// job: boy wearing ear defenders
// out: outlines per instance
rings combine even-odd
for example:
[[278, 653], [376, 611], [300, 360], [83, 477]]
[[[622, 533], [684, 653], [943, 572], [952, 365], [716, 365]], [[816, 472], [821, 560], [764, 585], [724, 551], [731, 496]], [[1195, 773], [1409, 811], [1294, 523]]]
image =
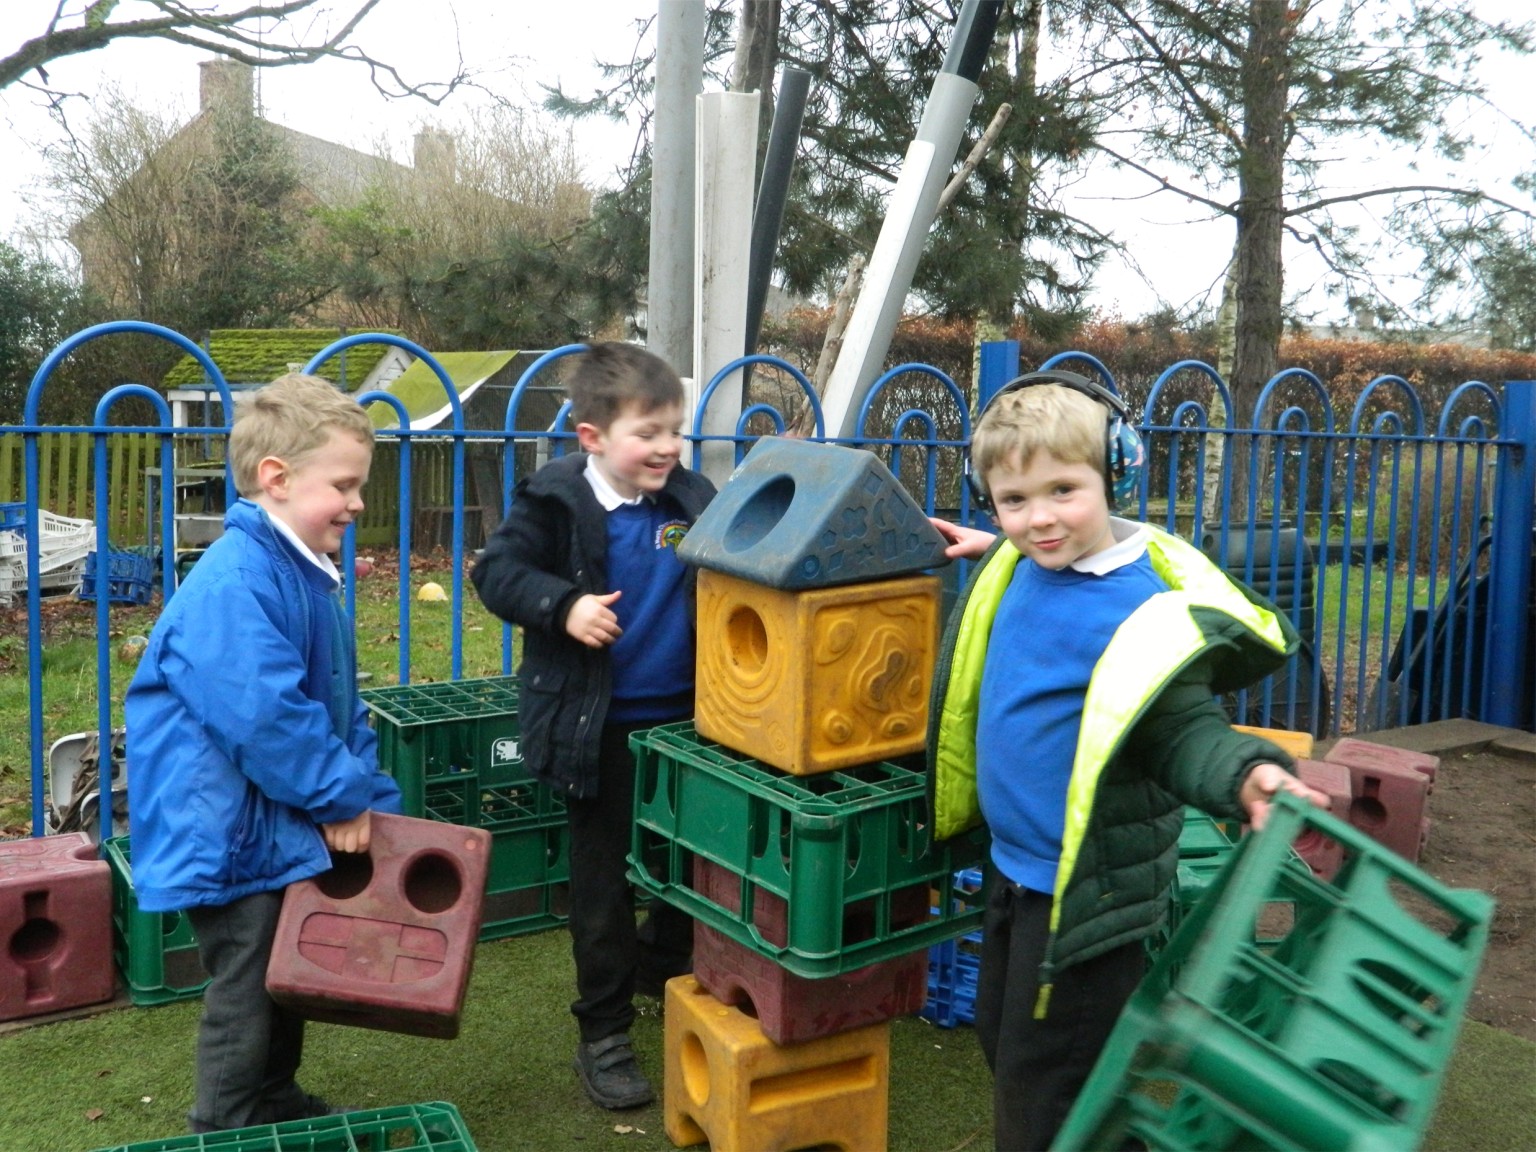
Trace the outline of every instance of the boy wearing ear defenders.
[[994, 1079], [995, 1142], [1000, 1152], [1047, 1149], [1062, 1124], [1145, 967], [1144, 942], [1164, 921], [1185, 805], [1262, 825], [1272, 796], [1281, 789], [1327, 804], [1286, 771], [1291, 762], [1280, 748], [1233, 730], [1212, 695], [1245, 686], [1281, 667], [1299, 643], [1293, 627], [1272, 605], [1228, 578], [1198, 550], [1164, 531], [1111, 516], [1112, 502], [1137, 490], [1143, 451], [1118, 395], [1075, 373], [1041, 371], [1012, 381], [985, 407], [972, 436], [970, 468], [978, 501], [996, 517], [1001, 537], [935, 520], [951, 543], [951, 557], [982, 557], [946, 628], [934, 684], [929, 736], [936, 839], [946, 839], [985, 821], [992, 835], [992, 878], [987, 892], [975, 1026]]

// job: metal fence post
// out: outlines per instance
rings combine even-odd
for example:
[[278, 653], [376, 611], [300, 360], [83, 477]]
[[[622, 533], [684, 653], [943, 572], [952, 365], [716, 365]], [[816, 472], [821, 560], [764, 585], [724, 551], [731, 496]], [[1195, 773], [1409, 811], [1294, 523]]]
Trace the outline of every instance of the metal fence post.
[[[1495, 507], [1490, 557], [1490, 578], [1485, 715], [1486, 722], [1511, 727], [1521, 727], [1523, 707], [1532, 703], [1533, 684], [1524, 681], [1530, 625], [1533, 532], [1536, 528], [1536, 381], [1510, 381], [1505, 384], [1504, 410], [1507, 427], [1500, 429], [1502, 439], [1517, 441], [1518, 446], [1501, 453], [1495, 487]], [[1526, 718], [1536, 722], [1536, 713]]]
[[1019, 342], [1015, 340], [982, 341], [980, 349], [977, 386], [973, 406], [978, 412], [1002, 386], [1019, 375], [1020, 355]]

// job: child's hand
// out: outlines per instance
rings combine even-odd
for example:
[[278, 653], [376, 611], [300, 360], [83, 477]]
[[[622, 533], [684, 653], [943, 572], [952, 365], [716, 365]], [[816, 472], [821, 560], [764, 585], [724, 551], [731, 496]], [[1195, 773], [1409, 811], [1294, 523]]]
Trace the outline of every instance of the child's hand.
[[601, 648], [613, 644], [623, 634], [615, 614], [610, 607], [621, 595], [620, 590], [603, 595], [587, 594], [580, 597], [572, 606], [566, 618], [565, 627], [569, 635], [588, 647]]
[[1304, 799], [1316, 806], [1325, 809], [1331, 808], [1331, 801], [1327, 795], [1309, 787], [1278, 765], [1271, 763], [1260, 763], [1251, 770], [1240, 789], [1239, 800], [1248, 815], [1248, 821], [1254, 831], [1259, 831], [1267, 820], [1271, 802], [1278, 791], [1284, 790]]
[[976, 559], [981, 557], [997, 537], [992, 533], [968, 527], [934, 517], [930, 517], [930, 522], [949, 543], [945, 551], [946, 558], [955, 559]]
[[328, 848], [335, 852], [354, 853], [362, 853], [367, 851], [370, 841], [371, 826], [370, 811], [366, 809], [357, 816], [348, 820], [322, 825], [321, 829]]

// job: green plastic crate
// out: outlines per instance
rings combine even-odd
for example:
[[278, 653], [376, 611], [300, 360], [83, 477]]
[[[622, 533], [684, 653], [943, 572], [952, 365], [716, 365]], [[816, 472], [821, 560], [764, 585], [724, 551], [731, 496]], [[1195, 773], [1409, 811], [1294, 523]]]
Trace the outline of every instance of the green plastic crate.
[[364, 690], [359, 695], [371, 711], [373, 724], [379, 738], [379, 766], [396, 779], [401, 789], [405, 815], [424, 816], [426, 787], [430, 783], [468, 776], [479, 788], [519, 783], [528, 779], [520, 749], [517, 677], [500, 677], [390, 686]]
[[426, 796], [426, 816], [431, 819], [484, 828], [492, 832], [493, 846], [478, 939], [483, 942], [527, 934], [562, 925], [568, 921], [569, 895], [569, 834], [564, 799], [540, 782], [467, 791], [457, 781], [448, 781], [429, 786]]
[[[1343, 822], [1282, 792], [1262, 833], [1248, 835], [1133, 996], [1053, 1148], [1064, 1150], [1118, 1146], [1129, 1135], [1153, 1149], [1417, 1148], [1432, 1113], [1487, 940], [1494, 900], [1480, 892], [1445, 888], [1413, 865]], [[1311, 827], [1345, 845], [1346, 861], [1331, 882], [1315, 877], [1290, 847], [1298, 834]], [[1290, 925], [1270, 944], [1255, 939], [1265, 914], [1278, 908], [1290, 911]], [[1139, 1085], [1170, 1080], [1176, 1087], [1170, 1104], [1140, 1093]]]
[[412, 1105], [364, 1110], [338, 1115], [201, 1134], [183, 1135], [101, 1149], [96, 1152], [478, 1152], [455, 1106], [442, 1101]]
[[108, 839], [103, 850], [111, 871], [113, 900], [113, 946], [115, 963], [128, 988], [130, 999], [137, 1006], [151, 1006], [200, 996], [209, 981], [198, 954], [197, 943], [189, 918], [183, 913], [152, 913], [140, 911], [132, 882], [129, 837], [125, 836]]
[[[925, 915], [928, 890], [945, 891], [954, 872], [979, 865], [986, 855], [986, 836], [980, 829], [935, 846], [930, 839], [926, 774], [887, 762], [805, 777], [788, 775], [700, 737], [687, 722], [640, 731], [630, 738], [637, 764], [635, 823], [630, 860], [632, 877], [645, 892], [662, 899], [798, 975], [815, 978], [842, 974], [964, 934], [980, 925], [982, 910], [945, 901], [933, 916]], [[693, 862], [697, 856], [730, 873], [734, 898], [728, 905], [694, 888]], [[759, 913], [775, 905], [783, 915], [782, 940], [764, 934]], [[908, 918], [903, 912], [913, 888], [921, 888], [920, 915]], [[866, 926], [855, 940], [844, 930], [850, 922]]]

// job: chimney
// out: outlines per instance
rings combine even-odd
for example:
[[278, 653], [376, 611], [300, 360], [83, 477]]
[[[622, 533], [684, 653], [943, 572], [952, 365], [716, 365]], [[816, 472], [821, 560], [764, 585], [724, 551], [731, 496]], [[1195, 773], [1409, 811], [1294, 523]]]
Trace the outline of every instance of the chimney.
[[425, 128], [418, 131], [414, 139], [414, 168], [419, 175], [440, 179], [450, 183], [456, 179], [456, 140], [453, 134], [442, 129]]
[[250, 116], [254, 109], [254, 70], [248, 65], [232, 59], [220, 57], [200, 62], [200, 109], [201, 113], [232, 112]]

